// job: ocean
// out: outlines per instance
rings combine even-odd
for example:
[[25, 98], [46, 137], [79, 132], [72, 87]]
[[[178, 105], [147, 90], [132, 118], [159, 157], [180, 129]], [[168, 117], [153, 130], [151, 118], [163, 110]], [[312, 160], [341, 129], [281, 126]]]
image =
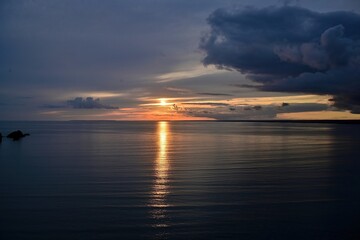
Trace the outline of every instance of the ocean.
[[360, 124], [257, 122], [154, 122], [71, 121], [67, 122], [0, 122], [0, 131], [4, 135], [19, 129], [32, 135], [15, 142], [5, 138], [0, 145], [0, 239], [8, 240], [103, 239], [256, 239], [303, 240], [360, 239]]

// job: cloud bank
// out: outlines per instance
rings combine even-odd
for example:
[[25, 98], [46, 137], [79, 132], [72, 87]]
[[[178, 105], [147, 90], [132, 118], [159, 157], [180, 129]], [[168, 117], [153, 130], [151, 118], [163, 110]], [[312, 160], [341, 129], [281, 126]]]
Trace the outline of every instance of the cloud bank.
[[84, 99], [81, 97], [76, 97], [75, 99], [67, 101], [67, 105], [73, 108], [78, 109], [118, 109], [118, 107], [116, 107], [104, 104], [101, 103], [99, 98], [93, 99], [95, 98], [90, 97], [86, 97], [88, 98]]
[[236, 70], [246, 75], [252, 80], [261, 84], [252, 87], [265, 91], [300, 93], [323, 94], [333, 95], [334, 107], [350, 110], [354, 113], [360, 113], [360, 15], [355, 13], [342, 11], [325, 13], [320, 13], [298, 7], [284, 6], [282, 7], [269, 7], [260, 9], [250, 8], [231, 10], [218, 9], [209, 16], [208, 23], [211, 28], [210, 32], [201, 39], [200, 48], [205, 51], [206, 55], [202, 62], [206, 65], [214, 65], [221, 69]]

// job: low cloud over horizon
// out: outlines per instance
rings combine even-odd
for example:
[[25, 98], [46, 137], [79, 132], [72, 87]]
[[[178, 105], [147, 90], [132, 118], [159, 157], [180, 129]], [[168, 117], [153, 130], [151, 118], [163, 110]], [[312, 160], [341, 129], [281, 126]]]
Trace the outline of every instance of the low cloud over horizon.
[[88, 97], [84, 99], [81, 97], [76, 97], [75, 99], [67, 101], [67, 105], [72, 107], [76, 109], [118, 109], [118, 107], [116, 107], [101, 103], [99, 98], [93, 99], [95, 98], [89, 97]]

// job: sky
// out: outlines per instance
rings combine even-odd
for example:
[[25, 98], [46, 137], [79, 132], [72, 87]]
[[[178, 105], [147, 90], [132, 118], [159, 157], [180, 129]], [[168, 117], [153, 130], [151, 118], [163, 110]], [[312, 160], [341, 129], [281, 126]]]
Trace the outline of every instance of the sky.
[[232, 120], [241, 119], [360, 119], [360, 0], [300, 0], [296, 1], [264, 0], [123, 0], [119, 1], [103, 0], [44, 0], [10, 1], [2, 0], [0, 4], [0, 120]]

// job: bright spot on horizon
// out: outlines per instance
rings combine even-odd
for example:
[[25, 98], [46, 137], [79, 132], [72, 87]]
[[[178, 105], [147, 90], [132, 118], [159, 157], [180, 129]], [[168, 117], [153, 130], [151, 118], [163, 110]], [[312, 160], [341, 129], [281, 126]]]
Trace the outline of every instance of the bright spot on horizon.
[[162, 98], [160, 100], [160, 105], [162, 106], [166, 106], [167, 104], [167, 103], [166, 99]]

